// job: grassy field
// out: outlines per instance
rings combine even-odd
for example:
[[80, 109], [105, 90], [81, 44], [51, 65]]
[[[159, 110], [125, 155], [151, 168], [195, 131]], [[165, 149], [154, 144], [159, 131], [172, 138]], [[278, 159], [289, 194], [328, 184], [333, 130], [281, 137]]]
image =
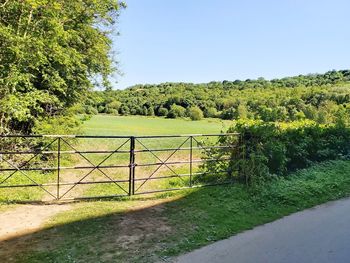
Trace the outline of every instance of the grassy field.
[[0, 243], [0, 258], [13, 259], [8, 262], [24, 262], [28, 263], [43, 262], [154, 262], [161, 260], [167, 260], [171, 257], [227, 237], [260, 224], [266, 223], [294, 212], [328, 201], [350, 195], [350, 161], [335, 161], [321, 164], [298, 172], [285, 179], [275, 180], [266, 185], [250, 190], [240, 185], [235, 185], [187, 190], [156, 198], [94, 201], [74, 204], [74, 209], [62, 213], [47, 224], [46, 228], [33, 234], [20, 237]]
[[219, 133], [222, 131], [226, 131], [232, 122], [233, 121], [225, 121], [218, 119], [205, 119], [198, 121], [192, 121], [188, 119], [170, 119], [155, 117], [133, 116], [124, 116], [96, 115], [89, 120], [85, 122], [82, 128], [82, 133], [88, 135], [163, 135], [186, 134], [202, 134]]
[[[208, 134], [215, 134], [224, 132], [233, 123], [230, 121], [224, 121], [217, 119], [206, 119], [199, 121], [193, 121], [186, 119], [169, 119], [154, 117], [132, 116], [118, 116], [98, 115], [85, 122], [82, 128], [82, 133], [86, 135], [159, 135]], [[176, 148], [182, 145], [181, 149], [190, 147], [190, 141], [185, 137], [178, 138], [163, 138], [149, 139], [147, 138], [137, 139], [135, 145], [136, 150], [141, 150], [167, 148]], [[177, 165], [170, 165], [161, 167], [154, 175], [153, 173], [158, 166], [153, 166], [149, 167], [141, 166], [136, 166], [136, 179], [145, 178], [149, 177], [150, 175], [154, 178], [174, 175], [173, 171], [179, 174], [189, 174], [189, 164]], [[180, 178], [176, 178], [152, 180], [144, 184], [144, 181], [137, 181], [135, 188], [138, 192], [180, 187], [189, 185], [189, 177]], [[90, 149], [113, 150], [127, 140], [125, 139], [99, 139], [95, 140], [87, 139], [80, 139], [79, 149]], [[136, 153], [135, 161], [139, 165], [159, 162], [161, 160], [165, 160], [174, 152], [173, 151]], [[116, 189], [115, 185], [111, 184], [107, 185], [105, 184], [92, 187], [86, 190], [85, 194], [91, 196], [121, 194], [126, 193], [121, 189]], [[169, 158], [167, 162], [188, 161], [190, 154], [189, 150], [179, 150]], [[112, 156], [105, 164], [111, 164], [115, 163], [127, 165], [129, 161], [129, 153]], [[111, 169], [105, 173], [112, 174], [111, 177], [126, 180], [128, 177], [128, 169], [121, 169], [113, 171]], [[213, 144], [219, 138], [215, 137], [197, 137], [197, 140], [206, 145]], [[199, 160], [204, 152], [199, 150], [193, 150], [193, 158]], [[91, 159], [98, 163], [104, 156], [91, 155]], [[193, 172], [198, 172], [198, 164], [193, 165]], [[128, 143], [120, 149], [128, 150], [129, 145]], [[120, 184], [125, 189], [127, 189], [127, 184]]]
[[[82, 125], [80, 134], [87, 135], [162, 135], [185, 134], [207, 134], [220, 133], [228, 128], [231, 122], [217, 119], [206, 119], [199, 121], [193, 121], [185, 119], [169, 119], [153, 117], [96, 115]], [[119, 150], [129, 151], [130, 144], [127, 139], [75, 139], [65, 138], [61, 143], [61, 150], [66, 151], [76, 150], [81, 151], [113, 151], [125, 143]], [[92, 196], [128, 194], [128, 183], [105, 183], [97, 185], [78, 185], [68, 192], [71, 186], [62, 186], [59, 194], [69, 198]], [[36, 187], [30, 188], [0, 189], [0, 202], [32, 200], [44, 199], [48, 200], [53, 198], [50, 194]], [[177, 138], [137, 139], [135, 149], [140, 150], [167, 148], [178, 148], [181, 144], [183, 148], [188, 148], [190, 143], [186, 137]], [[173, 171], [179, 174], [188, 174], [190, 168], [188, 164], [182, 165], [170, 165], [161, 167], [157, 172], [153, 174], [157, 166], [146, 167], [142, 166], [136, 167], [137, 179], [147, 178], [152, 174], [152, 178], [173, 175]], [[65, 154], [61, 156], [61, 165], [66, 167], [75, 166], [81, 166], [90, 167], [92, 163], [96, 165], [103, 161], [110, 154], [100, 154], [88, 153], [83, 156], [76, 154]], [[129, 168], [125, 168], [103, 168], [93, 170], [82, 182], [88, 182], [100, 180], [129, 180]], [[15, 185], [20, 184], [30, 184], [34, 181], [40, 183], [55, 183], [56, 173], [25, 172], [27, 173], [16, 172], [6, 183]], [[189, 178], [185, 177], [181, 179], [177, 177], [167, 179], [151, 180], [143, 185], [143, 181], [137, 181], [136, 187], [139, 191], [146, 191], [185, 186], [189, 186]], [[166, 160], [173, 151], [155, 152], [156, 156], [149, 152], [140, 152], [136, 154], [136, 162], [140, 164], [153, 163]], [[78, 169], [74, 170], [60, 170], [60, 183], [77, 182], [88, 173], [90, 169]], [[103, 162], [103, 166], [114, 165], [128, 165], [130, 156], [128, 152], [115, 154]], [[179, 150], [169, 158], [167, 162], [185, 161], [189, 160], [189, 150]], [[217, 138], [213, 137], [197, 137], [202, 144], [214, 143]], [[36, 167], [40, 166], [42, 155], [38, 156], [30, 162]], [[203, 152], [199, 150], [193, 150], [193, 158], [201, 159]], [[57, 191], [55, 186], [44, 186], [46, 190], [54, 195]], [[13, 172], [6, 172], [0, 175], [0, 179], [5, 178]], [[57, 142], [52, 145], [51, 151], [57, 151]], [[55, 166], [56, 162], [54, 158], [51, 164], [44, 164], [48, 166]], [[198, 165], [193, 165], [193, 172], [198, 171]], [[28, 159], [35, 155], [29, 155], [24, 160]]]

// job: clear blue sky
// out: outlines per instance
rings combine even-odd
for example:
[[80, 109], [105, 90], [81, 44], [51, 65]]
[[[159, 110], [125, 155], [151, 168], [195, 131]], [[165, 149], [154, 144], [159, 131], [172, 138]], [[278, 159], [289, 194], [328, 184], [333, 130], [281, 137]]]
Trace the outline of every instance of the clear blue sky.
[[122, 11], [118, 27], [121, 35], [114, 38], [115, 42], [114, 47], [118, 52], [119, 67], [124, 75], [117, 78], [118, 82], [114, 87], [120, 89], [140, 83], [183, 82], [203, 82], [255, 78], [262, 76], [268, 79], [310, 73], [320, 73], [333, 69], [350, 69], [350, 0], [344, 0], [203, 0], [125, 0], [129, 8]]

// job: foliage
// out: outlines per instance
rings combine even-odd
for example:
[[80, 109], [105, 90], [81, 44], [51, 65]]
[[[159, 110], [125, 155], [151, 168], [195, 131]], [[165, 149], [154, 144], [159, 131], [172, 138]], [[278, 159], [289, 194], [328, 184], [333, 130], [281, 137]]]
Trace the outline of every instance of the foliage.
[[169, 109], [165, 108], [162, 107], [158, 109], [158, 114], [156, 115], [161, 116], [167, 116], [168, 114], [168, 110]]
[[[183, 109], [180, 113], [172, 109], [175, 105], [186, 109], [184, 115], [189, 118], [190, 108], [197, 107], [202, 111], [205, 117], [217, 117], [230, 120], [245, 119], [251, 119], [267, 121], [281, 121], [288, 122], [306, 119], [313, 120], [319, 123], [334, 123], [337, 113], [345, 111], [348, 117], [350, 112], [350, 70], [341, 70], [339, 71], [330, 71], [324, 74], [314, 74], [270, 80], [260, 78], [256, 80], [212, 82], [203, 84], [183, 83], [165, 83], [154, 85], [136, 85], [124, 90], [117, 90], [105, 92], [97, 91], [88, 95], [87, 104], [98, 109], [104, 109], [109, 102], [114, 101], [120, 105], [119, 114], [124, 115], [147, 115], [151, 108], [157, 116], [167, 116], [171, 118], [182, 117]], [[103, 110], [98, 112], [106, 112]]]
[[48, 119], [41, 120], [37, 120], [37, 122], [35, 126], [34, 127], [33, 132], [37, 134], [78, 134], [79, 132], [79, 128], [82, 123], [83, 120], [86, 120], [87, 115], [82, 115], [80, 120], [78, 117], [70, 115], [65, 115], [63, 116], [59, 116]]
[[120, 8], [125, 5], [115, 0], [90, 0], [78, 1], [64, 0], [60, 1], [38, 0], [29, 0], [19, 1], [10, 0], [2, 2], [0, 12], [0, 124], [0, 133], [16, 132], [31, 133], [37, 118], [42, 119], [61, 114], [63, 110], [77, 102], [92, 86], [92, 79], [104, 86], [109, 87], [108, 77], [112, 72], [115, 65], [111, 56], [111, 40], [110, 35], [119, 13]]
[[192, 120], [200, 120], [204, 117], [203, 114], [202, 110], [198, 107], [197, 106], [193, 106], [193, 107], [188, 108], [188, 112], [187, 114], [190, 118]]
[[218, 112], [216, 108], [214, 107], [208, 107], [210, 108], [206, 108], [203, 113], [204, 113], [204, 117], [209, 118], [214, 118], [218, 117]]
[[174, 104], [172, 105], [171, 105], [170, 109], [167, 115], [167, 118], [173, 118], [184, 117], [186, 113], [186, 109], [183, 107], [179, 105]]
[[[339, 159], [347, 159], [350, 155], [350, 129], [345, 126], [343, 122], [333, 125], [321, 125], [311, 121], [303, 121], [288, 123], [276, 123], [248, 120], [236, 122], [229, 132], [237, 132], [241, 134], [240, 150], [240, 154], [231, 156], [232, 161], [229, 166], [240, 164], [240, 175], [246, 182], [251, 183], [260, 182], [268, 177], [286, 175], [292, 171], [307, 167], [316, 162]], [[231, 137], [223, 137], [220, 142], [221, 144], [233, 143]], [[217, 155], [221, 154], [222, 150], [218, 150]]]

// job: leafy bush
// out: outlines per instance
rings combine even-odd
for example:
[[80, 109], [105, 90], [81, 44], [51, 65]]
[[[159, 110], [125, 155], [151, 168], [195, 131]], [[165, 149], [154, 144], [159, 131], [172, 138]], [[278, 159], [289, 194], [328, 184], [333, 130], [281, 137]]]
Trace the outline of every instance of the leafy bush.
[[206, 108], [204, 111], [204, 117], [209, 118], [213, 118], [218, 117], [218, 112], [216, 108], [214, 107], [208, 107], [210, 108]]
[[[99, 108], [98, 110], [95, 108], [91, 106], [86, 106], [85, 108], [85, 112], [86, 114], [95, 115], [99, 113], [101, 109]], [[103, 111], [100, 112], [103, 112], [104, 110], [104, 109], [103, 107]]]
[[150, 116], [154, 116], [155, 115], [153, 107], [149, 107], [148, 110], [148, 114], [146, 115]]
[[[341, 159], [347, 159], [350, 155], [350, 129], [341, 124], [327, 125], [321, 125], [311, 121], [303, 121], [288, 123], [276, 123], [247, 120], [243, 121], [237, 121], [234, 126], [230, 128], [228, 132], [237, 132], [241, 134], [240, 148], [240, 154], [231, 156], [232, 160], [227, 168], [233, 170], [232, 165], [240, 165], [240, 179], [253, 184], [257, 182], [273, 176], [283, 176], [288, 174], [289, 172], [305, 168], [314, 163], [330, 160]], [[222, 137], [220, 143], [225, 145], [234, 143], [230, 137]]]
[[160, 109], [159, 107], [158, 114], [156, 115], [161, 116], [167, 116], [168, 114], [168, 109], [161, 107]]
[[189, 116], [191, 120], [199, 120], [203, 119], [203, 113], [201, 109], [199, 107], [195, 106], [194, 107], [190, 107], [188, 110], [188, 111], [187, 115]]
[[113, 115], [118, 115], [118, 110], [111, 108], [106, 108], [105, 113]]
[[118, 111], [119, 110], [121, 106], [121, 102], [113, 100], [114, 101], [112, 101], [105, 106], [110, 109], [114, 109]]
[[179, 105], [173, 104], [170, 109], [170, 110], [167, 115], [167, 118], [173, 118], [184, 117], [186, 112], [186, 109], [183, 107]]
[[74, 134], [78, 133], [79, 127], [81, 123], [83, 118], [85, 118], [85, 115], [82, 115], [82, 119], [80, 119], [76, 116], [61, 116], [53, 118], [37, 121], [33, 130], [34, 134]]
[[[105, 106], [101, 105], [100, 104], [97, 108], [98, 113], [104, 113], [105, 111]], [[90, 107], [92, 106], [87, 106]]]
[[235, 108], [228, 108], [230, 109], [223, 110], [221, 114], [221, 118], [225, 120], [232, 120], [237, 118], [237, 113]]

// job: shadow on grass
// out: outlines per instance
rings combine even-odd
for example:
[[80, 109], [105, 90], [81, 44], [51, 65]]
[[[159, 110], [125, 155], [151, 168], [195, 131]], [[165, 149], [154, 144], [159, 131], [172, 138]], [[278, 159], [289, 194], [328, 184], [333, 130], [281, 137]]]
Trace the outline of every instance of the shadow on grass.
[[76, 203], [71, 210], [60, 214], [48, 223], [47, 227], [31, 234], [17, 237], [0, 243], [0, 258], [10, 262], [154, 262], [162, 260], [166, 261], [170, 257], [227, 237], [258, 225], [272, 221], [294, 212], [328, 201], [348, 196], [350, 192], [350, 162], [338, 161], [322, 164], [298, 173], [290, 178], [273, 181], [257, 191], [251, 191], [240, 185], [220, 186], [193, 189], [179, 192], [164, 198], [148, 198], [125, 200], [96, 201]]
[[190, 250], [226, 237], [259, 224], [271, 221], [289, 212], [289, 210], [276, 211], [274, 210], [260, 211], [248, 192], [240, 186], [218, 186], [185, 191], [162, 199], [146, 198], [131, 200], [108, 200], [77, 203], [73, 209], [60, 215], [45, 228], [34, 233], [17, 237], [0, 243], [0, 258], [7, 258], [9, 262], [153, 262], [166, 259], [171, 256]]
[[[166, 214], [166, 203], [184, 196], [180, 194], [160, 199], [154, 198], [138, 198], [134, 200], [122, 199], [112, 199], [100, 201], [90, 201], [70, 203], [66, 203], [73, 206], [72, 210], [60, 214], [44, 228], [33, 233], [19, 236], [0, 242], [0, 257], [8, 262], [74, 262], [78, 261], [85, 262], [119, 262], [142, 261], [152, 261], [159, 258], [156, 254], [163, 249], [167, 239], [176, 231]], [[30, 204], [41, 205], [47, 205], [46, 202], [36, 202]]]
[[[228, 228], [222, 229], [221, 224], [225, 224], [229, 217], [227, 213], [235, 213], [238, 207], [234, 208], [238, 203], [228, 206], [222, 203], [226, 199], [241, 199], [245, 191], [238, 186], [214, 186], [216, 187], [201, 188], [183, 191], [158, 198], [153, 197], [145, 198], [138, 198], [134, 200], [106, 200], [75, 203], [71, 211], [64, 212], [51, 221], [45, 228], [31, 234], [24, 235], [0, 242], [0, 258], [6, 258], [8, 262], [154, 262], [218, 239], [223, 237], [223, 231], [232, 233], [232, 229]], [[218, 223], [220, 220], [217, 230], [214, 226]], [[214, 238], [217, 234], [221, 236]]]

